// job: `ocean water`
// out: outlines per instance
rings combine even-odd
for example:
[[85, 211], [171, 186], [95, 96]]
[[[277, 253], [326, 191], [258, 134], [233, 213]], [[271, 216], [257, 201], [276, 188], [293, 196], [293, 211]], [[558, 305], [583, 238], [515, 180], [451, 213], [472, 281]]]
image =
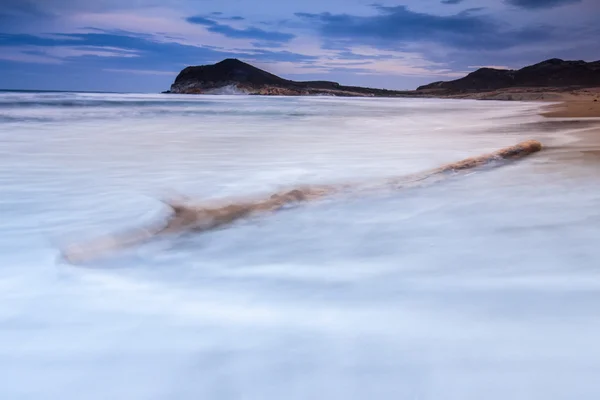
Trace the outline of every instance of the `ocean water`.
[[[597, 399], [600, 394], [600, 317], [600, 179], [597, 162], [555, 156], [556, 150], [575, 141], [579, 124], [547, 124], [537, 114], [540, 104], [433, 100], [308, 98], [50, 93], [0, 93], [0, 399], [260, 399]], [[162, 239], [83, 265], [68, 265], [57, 259], [61, 246], [158, 219], [166, 212], [158, 198], [178, 193], [205, 200], [258, 195], [297, 185], [316, 183], [371, 182], [412, 174], [528, 139], [539, 139], [550, 149], [519, 162], [422, 187], [334, 197], [204, 234]]]

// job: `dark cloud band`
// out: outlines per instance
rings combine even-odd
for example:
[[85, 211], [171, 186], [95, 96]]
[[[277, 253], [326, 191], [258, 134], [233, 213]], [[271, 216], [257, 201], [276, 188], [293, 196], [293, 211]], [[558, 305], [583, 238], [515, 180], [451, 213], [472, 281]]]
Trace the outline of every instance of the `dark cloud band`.
[[[186, 19], [186, 21], [190, 23], [205, 26], [210, 32], [218, 33], [230, 38], [236, 38], [251, 39], [263, 41], [282, 42], [287, 42], [293, 39], [296, 36], [288, 33], [273, 31], [268, 31], [258, 28], [253, 27], [238, 29], [222, 23], [215, 21], [214, 18], [207, 18], [203, 16], [193, 16]], [[230, 20], [244, 20], [240, 17], [231, 17]]]

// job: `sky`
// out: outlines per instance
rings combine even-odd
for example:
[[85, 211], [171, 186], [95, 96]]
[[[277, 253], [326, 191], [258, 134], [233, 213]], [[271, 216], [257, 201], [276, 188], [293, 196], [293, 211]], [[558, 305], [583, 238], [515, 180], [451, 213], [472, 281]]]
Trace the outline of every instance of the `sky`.
[[600, 60], [600, 0], [411, 0], [389, 1], [365, 0], [169, 0], [0, 0], [0, 89], [153, 92], [167, 90], [180, 70], [189, 65], [211, 64], [226, 58], [237, 58], [289, 79], [300, 80], [332, 80], [344, 84], [393, 89], [413, 89], [420, 85], [434, 81], [456, 79], [480, 67], [518, 68], [550, 58]]

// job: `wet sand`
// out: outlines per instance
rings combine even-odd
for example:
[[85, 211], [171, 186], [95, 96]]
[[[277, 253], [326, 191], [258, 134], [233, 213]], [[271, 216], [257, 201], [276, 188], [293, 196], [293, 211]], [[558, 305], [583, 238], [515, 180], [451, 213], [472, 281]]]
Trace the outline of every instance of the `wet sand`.
[[586, 88], [509, 88], [477, 93], [463, 93], [443, 97], [445, 98], [506, 101], [537, 102], [545, 102], [549, 104], [543, 108], [540, 114], [547, 118], [546, 122], [537, 123], [538, 127], [548, 132], [558, 131], [566, 129], [576, 131], [572, 135], [577, 139], [566, 145], [555, 147], [551, 144], [545, 149], [561, 160], [589, 160], [600, 161], [600, 87]]
[[545, 112], [541, 115], [551, 118], [600, 118], [600, 100], [590, 96], [589, 98], [583, 99], [576, 99], [568, 100], [556, 105], [549, 106]]
[[584, 123], [589, 124], [589, 128], [583, 129], [574, 134], [577, 140], [565, 146], [557, 152], [563, 160], [577, 160], [587, 162], [596, 162], [600, 161], [600, 88], [592, 88], [569, 93], [565, 93], [561, 94], [561, 103], [549, 105], [542, 113], [543, 116], [557, 123]]

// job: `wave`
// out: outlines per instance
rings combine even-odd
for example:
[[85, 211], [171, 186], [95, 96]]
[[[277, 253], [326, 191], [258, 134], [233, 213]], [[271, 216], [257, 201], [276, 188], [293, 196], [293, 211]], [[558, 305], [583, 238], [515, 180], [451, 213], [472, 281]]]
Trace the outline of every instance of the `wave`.
[[[225, 227], [238, 220], [253, 216], [262, 215], [282, 210], [301, 203], [310, 202], [351, 190], [368, 189], [370, 185], [359, 184], [327, 185], [298, 187], [291, 190], [284, 190], [265, 198], [236, 201], [227, 201], [215, 207], [190, 203], [187, 198], [163, 202], [172, 210], [171, 217], [141, 228], [102, 237], [87, 243], [75, 244], [62, 251], [62, 257], [65, 261], [73, 263], [89, 261], [106, 253], [141, 244], [157, 236], [192, 231], [197, 233], [209, 231]], [[438, 179], [443, 176], [454, 176], [458, 173], [486, 166], [494, 166], [503, 165], [499, 162], [517, 160], [538, 152], [542, 149], [542, 144], [534, 140], [529, 140], [494, 152], [448, 164], [413, 177], [408, 181], [406, 175], [386, 180], [384, 184], [394, 189], [404, 189], [417, 182], [422, 182], [433, 177]]]
[[53, 100], [26, 100], [14, 101], [0, 100], [0, 109], [28, 108], [51, 107], [58, 107], [69, 108], [74, 107], [78, 108], [93, 107], [121, 107], [125, 106], [132, 107], [142, 107], [173, 106], [175, 104], [179, 106], [195, 106], [211, 104], [216, 104], [216, 102], [198, 100], [190, 101], [182, 101], [178, 100], [164, 101], [140, 100]]
[[230, 85], [211, 90], [206, 92], [206, 94], [215, 95], [247, 95], [249, 94], [245, 91], [240, 89], [235, 85]]
[[[300, 97], [290, 98], [254, 96], [240, 96], [240, 91], [232, 86], [220, 90], [219, 95], [139, 94], [63, 93], [56, 92], [32, 93], [16, 92], [0, 92], [0, 124], [9, 123], [62, 122], [112, 120], [116, 118], [131, 119], [139, 118], [150, 119], [167, 116], [174, 118], [252, 117], [256, 123], [261, 123], [265, 119], [295, 120], [316, 118], [315, 123], [321, 124], [325, 118], [342, 118], [346, 121], [351, 120], [363, 125], [367, 120], [378, 119], [390, 121], [403, 117], [403, 123], [418, 126], [427, 115], [434, 115], [445, 120], [456, 120], [456, 113], [461, 112], [463, 104], [435, 101], [404, 101], [396, 99], [343, 99], [327, 97]], [[486, 108], [486, 118], [502, 118], [508, 115], [512, 115], [518, 110], [523, 113], [524, 106], [516, 104], [505, 104], [492, 112], [484, 104], [477, 103], [470, 105], [470, 109]]]
[[4, 123], [27, 122], [52, 122], [56, 120], [55, 118], [47, 117], [26, 116], [22, 116], [4, 115], [0, 114], [0, 123]]

